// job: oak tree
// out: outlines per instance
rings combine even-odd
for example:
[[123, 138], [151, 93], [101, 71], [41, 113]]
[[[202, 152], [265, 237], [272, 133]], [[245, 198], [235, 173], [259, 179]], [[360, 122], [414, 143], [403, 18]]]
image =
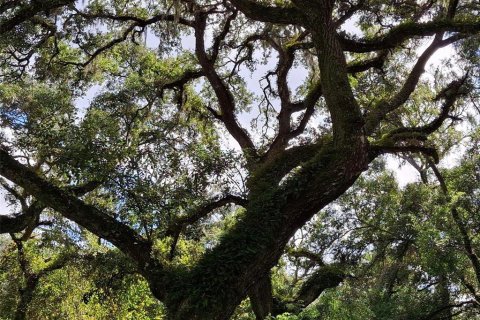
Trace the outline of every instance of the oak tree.
[[[330, 265], [306, 251], [286, 247], [299, 228], [347, 191], [375, 160], [386, 154], [422, 154], [433, 171], [449, 140], [437, 133], [458, 122], [470, 98], [478, 97], [480, 8], [476, 1], [344, 1], [318, 0], [266, 1], [244, 0], [200, 1], [191, 0], [127, 1], [114, 0], [77, 2], [64, 0], [30, 1], [4, 1], [0, 4], [1, 62], [0, 110], [2, 131], [0, 155], [0, 175], [6, 179], [1, 182], [20, 210], [15, 216], [0, 216], [0, 232], [13, 234], [41, 226], [43, 214], [72, 228], [82, 228], [117, 248], [135, 264], [135, 270], [143, 276], [172, 319], [228, 319], [248, 295], [257, 319], [293, 308], [277, 305], [272, 297], [271, 271], [287, 249], [293, 256], [308, 256], [318, 264], [292, 303], [301, 308], [314, 301], [326, 288], [337, 286], [347, 275], [334, 264], [356, 264], [355, 253], [339, 254]], [[454, 66], [445, 62], [431, 74], [425, 74], [429, 59], [446, 46], [457, 53]], [[452, 214], [463, 235], [463, 223]], [[398, 248], [398, 260], [409, 251]], [[444, 197], [451, 197], [443, 182]], [[462, 241], [468, 248], [468, 237]]]

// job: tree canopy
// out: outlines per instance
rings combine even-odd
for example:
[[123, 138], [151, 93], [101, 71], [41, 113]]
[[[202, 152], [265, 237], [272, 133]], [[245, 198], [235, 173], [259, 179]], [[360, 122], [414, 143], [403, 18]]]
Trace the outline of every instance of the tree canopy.
[[[480, 7], [478, 1], [293, 0], [289, 1], [225, 0], [134, 0], [44, 0], [0, 1], [0, 182], [11, 210], [0, 215], [0, 304], [0, 319], [219, 319], [480, 319], [479, 171]], [[421, 179], [401, 187], [386, 162], [393, 157], [415, 169]], [[431, 64], [444, 51], [449, 55]]]

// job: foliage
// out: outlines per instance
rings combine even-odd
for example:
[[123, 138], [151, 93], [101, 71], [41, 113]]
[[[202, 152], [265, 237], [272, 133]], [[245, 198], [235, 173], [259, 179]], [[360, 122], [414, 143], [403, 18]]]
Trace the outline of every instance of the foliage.
[[[239, 319], [305, 320], [310, 319], [474, 319], [480, 317], [479, 199], [479, 58], [480, 7], [477, 1], [389, 1], [375, 0], [337, 1], [275, 1], [229, 0], [221, 1], [25, 0], [0, 2], [0, 181], [10, 213], [0, 215], [0, 274], [0, 319]], [[394, 158], [416, 170], [420, 178], [401, 186], [390, 166]], [[447, 57], [429, 64], [443, 49]]]

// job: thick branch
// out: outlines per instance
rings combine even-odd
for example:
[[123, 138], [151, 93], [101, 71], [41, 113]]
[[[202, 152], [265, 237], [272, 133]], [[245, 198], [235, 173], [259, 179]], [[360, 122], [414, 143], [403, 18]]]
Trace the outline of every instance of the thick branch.
[[391, 29], [385, 35], [369, 40], [357, 40], [344, 38], [340, 37], [340, 41], [344, 50], [347, 51], [361, 53], [389, 49], [394, 48], [408, 39], [419, 36], [422, 37], [431, 36], [441, 32], [457, 32], [465, 34], [477, 34], [480, 30], [480, 21], [455, 21], [448, 18], [422, 23], [404, 23]]
[[234, 204], [245, 207], [248, 203], [246, 200], [238, 196], [228, 194], [201, 206], [188, 215], [181, 216], [176, 219], [169, 227], [166, 232], [166, 236], [173, 236], [182, 229], [185, 225], [189, 225], [194, 223], [205, 217], [214, 210], [222, 207], [228, 204]]
[[19, 232], [23, 230], [32, 222], [34, 218], [33, 216], [29, 216], [25, 214], [20, 214], [22, 215], [12, 217], [1, 215], [0, 216], [0, 234], [7, 233], [14, 233]]
[[466, 76], [461, 79], [452, 81], [449, 85], [438, 94], [435, 100], [438, 100], [444, 98], [445, 100], [439, 115], [429, 123], [423, 126], [415, 127], [400, 128], [393, 130], [385, 136], [382, 140], [390, 140], [393, 142], [412, 139], [424, 140], [430, 134], [439, 129], [446, 119], [450, 117], [449, 113], [453, 107], [456, 101], [465, 92], [461, 90], [466, 80]]
[[158, 88], [158, 95], [163, 98], [163, 93], [165, 89], [178, 89], [182, 90], [183, 87], [189, 82], [195, 79], [197, 79], [203, 76], [204, 76], [204, 74], [202, 70], [187, 70], [178, 78], [165, 83], [159, 82], [157, 82]]
[[315, 105], [322, 95], [322, 90], [321, 81], [316, 81], [310, 89], [307, 94], [304, 100], [293, 103], [290, 107], [292, 110], [292, 112], [298, 112], [306, 109]]
[[[250, 190], [249, 203], [244, 214], [228, 233], [223, 236], [219, 244], [204, 255], [191, 272], [188, 278], [177, 287], [176, 294], [171, 300], [167, 299], [166, 304], [174, 314], [174, 319], [228, 319], [254, 283], [267, 273], [278, 261], [284, 250], [286, 244], [298, 228], [305, 224], [319, 210], [345, 192], [354, 182], [362, 171], [366, 169], [367, 160], [366, 147], [360, 140], [355, 144], [339, 147], [331, 142], [322, 148], [293, 175], [280, 184], [270, 178], [270, 170], [261, 168], [254, 172], [248, 184]], [[225, 274], [235, 274], [235, 277], [217, 277]], [[200, 299], [205, 302], [200, 307], [196, 302]], [[190, 291], [192, 286], [198, 289], [194, 292]], [[246, 250], [238, 250], [239, 247]]]
[[424, 69], [426, 64], [430, 58], [437, 50], [458, 40], [455, 36], [442, 40], [443, 33], [439, 33], [435, 37], [429, 47], [421, 54], [399, 92], [390, 99], [380, 101], [369, 113], [366, 119], [365, 130], [366, 134], [371, 134], [385, 117], [388, 114], [397, 109], [406, 102], [417, 86], [421, 75], [424, 73]]
[[439, 160], [439, 157], [436, 149], [432, 147], [421, 146], [417, 145], [393, 146], [389, 146], [375, 145], [372, 144], [370, 147], [370, 159], [372, 160], [378, 156], [384, 154], [412, 153], [421, 153], [427, 156], [432, 157], [438, 164]]
[[340, 266], [332, 264], [333, 265], [322, 265], [311, 275], [303, 283], [298, 292], [292, 300], [282, 300], [275, 297], [274, 302], [273, 315], [278, 315], [286, 312], [295, 314], [299, 313], [316, 300], [325, 290], [337, 287], [347, 276]]
[[278, 116], [279, 124], [279, 131], [278, 136], [282, 136], [289, 132], [290, 128], [290, 118], [291, 114], [290, 110], [288, 110], [291, 104], [290, 97], [290, 91], [288, 85], [288, 79], [287, 81], [288, 74], [293, 64], [295, 55], [294, 54], [294, 50], [287, 48], [282, 48], [282, 46], [277, 44], [272, 38], [270, 42], [279, 54], [279, 58], [276, 70], [278, 94], [281, 102], [281, 108], [280, 112]]
[[388, 54], [388, 50], [384, 50], [379, 52], [376, 57], [369, 59], [365, 59], [367, 60], [353, 62], [348, 64], [347, 67], [347, 72], [350, 73], [354, 74], [356, 73], [363, 72], [372, 68], [374, 68], [381, 69], [384, 64], [386, 58]]
[[313, 144], [309, 144], [292, 147], [278, 154], [271, 154], [271, 158], [267, 152], [262, 159], [264, 161], [264, 167], [257, 169], [257, 174], [266, 175], [274, 183], [279, 183], [281, 179], [295, 168], [314, 157], [314, 156], [326, 142], [327, 138], [323, 138]]
[[[0, 216], [0, 234], [5, 233], [16, 233], [25, 230], [24, 234], [20, 240], [25, 240], [29, 238], [34, 230], [39, 224], [39, 219], [40, 215], [45, 208], [46, 207], [37, 200], [33, 201], [28, 206], [26, 199], [27, 196], [23, 196], [16, 191], [15, 189], [10, 187], [6, 182], [3, 181], [0, 183], [22, 203], [22, 212], [20, 215], [12, 217], [4, 216]], [[97, 188], [102, 183], [99, 181], [91, 181], [82, 185], [73, 187], [68, 190], [77, 196], [81, 196]]]
[[31, 4], [29, 5], [22, 6], [16, 11], [14, 16], [0, 23], [0, 34], [3, 34], [13, 29], [20, 24], [35, 17], [38, 13], [47, 13], [52, 10], [61, 7], [69, 5], [75, 2], [72, 0], [52, 0], [48, 1], [31, 1]]
[[163, 21], [170, 22], [176, 22], [188, 26], [192, 27], [194, 23], [193, 22], [181, 17], [178, 17], [172, 14], [158, 14], [148, 19], [143, 19], [136, 16], [130, 15], [117, 15], [113, 14], [103, 13], [92, 14], [83, 12], [76, 10], [77, 14], [85, 18], [90, 19], [106, 19], [114, 21], [125, 22], [129, 21], [134, 22], [138, 26], [143, 27]]
[[0, 179], [0, 185], [14, 197], [20, 202], [22, 209], [23, 210], [27, 208], [28, 207], [26, 199], [26, 197], [24, 196], [18, 191], [13, 187], [8, 184], [4, 179]]
[[286, 48], [282, 47], [282, 45], [277, 43], [274, 39], [267, 37], [267, 40], [278, 53], [278, 61], [276, 70], [278, 94], [281, 104], [280, 111], [277, 117], [278, 119], [278, 132], [276, 137], [272, 143], [269, 152], [282, 149], [288, 144], [288, 138], [291, 128], [290, 124], [291, 120], [291, 115], [293, 111], [292, 104], [290, 98], [291, 95], [287, 80], [288, 74], [293, 64], [295, 56], [295, 52], [292, 47]]
[[215, 61], [218, 57], [222, 42], [223, 42], [226, 36], [230, 33], [230, 29], [233, 21], [236, 19], [238, 11], [234, 10], [226, 19], [226, 20], [220, 33], [214, 38], [212, 47], [211, 58], [212, 61]]
[[[472, 241], [467, 228], [464, 223], [455, 205], [453, 205], [451, 209], [451, 215], [460, 232], [465, 252], [471, 263], [477, 280], [478, 285], [480, 286], [480, 260], [474, 249]], [[430, 161], [429, 164], [433, 171], [436, 177], [440, 184], [441, 189], [446, 198], [450, 200], [450, 197], [447, 185], [442, 175], [435, 164]]]
[[241, 11], [244, 15], [253, 20], [258, 21], [280, 24], [297, 24], [302, 20], [301, 15], [295, 8], [291, 7], [273, 7], [262, 4], [253, 0], [231, 0], [232, 4]]
[[273, 308], [273, 304], [272, 287], [270, 275], [266, 275], [260, 278], [253, 285], [250, 289], [248, 293], [252, 308], [257, 320], [264, 320], [268, 315], [272, 313]]
[[170, 224], [165, 233], [165, 236], [174, 238], [173, 239], [170, 249], [169, 256], [170, 260], [174, 258], [176, 246], [179, 238], [182, 231], [185, 226], [193, 224], [201, 219], [205, 217], [214, 210], [222, 207], [226, 205], [232, 203], [244, 207], [248, 204], [247, 200], [235, 195], [227, 195], [212, 201], [198, 208], [188, 215], [178, 217], [174, 222]]
[[364, 0], [359, 0], [357, 4], [351, 6], [348, 10], [344, 12], [344, 14], [335, 21], [335, 25], [337, 28], [339, 27], [349, 19], [357, 12], [364, 7], [366, 1]]
[[337, 266], [331, 265], [324, 265], [319, 268], [314, 274], [312, 274], [302, 286], [295, 300], [304, 307], [308, 306], [310, 304], [316, 300], [326, 289], [333, 288], [337, 287], [344, 279], [346, 275], [342, 269]]
[[358, 139], [362, 134], [363, 118], [358, 105], [354, 97], [348, 78], [346, 60], [333, 23], [331, 17], [333, 5], [333, 1], [327, 1], [318, 7], [313, 4], [303, 6], [303, 1], [297, 5], [302, 5], [302, 10], [307, 16], [308, 29], [312, 32], [312, 35], [317, 54], [321, 77], [322, 91], [326, 101], [326, 105], [330, 113], [332, 122], [334, 143], [339, 145], [352, 143], [352, 140]]
[[195, 52], [204, 73], [215, 93], [219, 103], [221, 114], [218, 114], [227, 129], [247, 155], [249, 159], [256, 156], [256, 152], [255, 147], [251, 139], [245, 130], [237, 122], [235, 114], [235, 105], [234, 98], [232, 94], [225, 83], [216, 72], [214, 63], [206, 52], [204, 39], [206, 24], [206, 15], [202, 13], [198, 13], [196, 17], [195, 32], [195, 44], [196, 42]]
[[[281, 118], [279, 116], [280, 123], [288, 121], [288, 126], [289, 130], [284, 130], [278, 134], [268, 150], [263, 156], [262, 159], [272, 159], [280, 152], [284, 152], [284, 148], [287, 146], [289, 141], [303, 133], [309, 121], [314, 113], [316, 104], [322, 95], [322, 90], [321, 81], [317, 81], [310, 89], [305, 97], [302, 101], [291, 103], [282, 110], [284, 112]], [[295, 112], [297, 112], [305, 110], [303, 116], [297, 126], [293, 131], [290, 127], [291, 115]]]
[[287, 250], [287, 254], [290, 256], [300, 258], [306, 258], [314, 262], [318, 265], [320, 266], [324, 265], [323, 259], [322, 259], [321, 255], [319, 255], [304, 248], [294, 249], [295, 248], [290, 248], [288, 249]]
[[37, 226], [38, 220], [41, 213], [45, 207], [36, 201], [35, 201], [29, 206], [24, 208], [22, 214], [15, 216], [11, 217], [7, 216], [0, 216], [0, 234], [5, 233], [16, 233], [27, 229], [26, 233], [25, 238], [29, 237], [34, 228]]
[[82, 196], [94, 190], [102, 184], [102, 181], [97, 180], [93, 180], [85, 183], [81, 185], [74, 186], [69, 188], [69, 191], [73, 193], [74, 195], [78, 196]]
[[77, 223], [96, 235], [109, 241], [135, 260], [139, 263], [142, 264], [149, 260], [151, 244], [140, 236], [132, 229], [116, 220], [111, 216], [91, 205], [85, 203], [74, 196], [57, 187], [40, 177], [28, 168], [18, 162], [4, 150], [0, 149], [0, 174], [11, 181], [25, 189], [28, 193], [32, 195], [45, 205], [50, 207], [60, 213], [67, 218]]

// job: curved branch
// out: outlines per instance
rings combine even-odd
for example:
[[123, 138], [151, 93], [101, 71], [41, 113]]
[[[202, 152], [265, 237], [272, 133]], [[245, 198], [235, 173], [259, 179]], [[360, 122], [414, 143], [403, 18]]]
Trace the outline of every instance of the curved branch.
[[195, 79], [197, 79], [203, 76], [204, 76], [204, 74], [202, 70], [187, 70], [178, 78], [174, 80], [165, 83], [157, 82], [158, 88], [158, 95], [159, 97], [163, 97], [164, 90], [167, 89], [177, 89], [182, 90], [185, 85], [189, 82]]
[[9, 233], [16, 233], [21, 231], [28, 227], [35, 219], [35, 215], [24, 214], [12, 217], [8, 216], [0, 215], [0, 234]]
[[[0, 183], [7, 191], [15, 196], [22, 204], [22, 214], [12, 217], [0, 215], [0, 234], [5, 233], [16, 233], [25, 230], [25, 231], [20, 240], [25, 240], [29, 238], [35, 229], [37, 227], [41, 224], [39, 221], [40, 215], [46, 207], [37, 200], [32, 201], [28, 206], [26, 199], [27, 196], [23, 196], [1, 179]], [[102, 182], [94, 180], [78, 186], [70, 187], [68, 190], [77, 196], [81, 196], [93, 190], [99, 186]]]
[[282, 178], [294, 169], [303, 163], [311, 159], [324, 145], [328, 143], [328, 138], [323, 136], [323, 139], [319, 139], [316, 143], [297, 146], [287, 149], [280, 153], [267, 153], [262, 157], [263, 167], [258, 169], [258, 171], [254, 174], [261, 175], [267, 175], [270, 180], [274, 183], [280, 182]]
[[331, 116], [334, 144], [337, 145], [351, 145], [353, 141], [358, 139], [362, 140], [363, 132], [363, 117], [358, 104], [353, 94], [351, 86], [348, 78], [347, 65], [344, 53], [332, 20], [332, 13], [334, 1], [295, 1], [295, 4], [299, 6], [306, 16], [305, 24], [311, 33], [316, 51], [321, 77], [322, 91], [325, 98], [326, 106]]
[[233, 11], [226, 19], [222, 29], [220, 33], [216, 36], [214, 38], [212, 47], [211, 60], [215, 61], [217, 59], [221, 45], [225, 38], [229, 33], [231, 28], [232, 22], [236, 19], [238, 11], [234, 10]]
[[75, 186], [70, 187], [68, 190], [77, 196], [82, 196], [94, 190], [98, 187], [104, 182], [102, 181], [96, 180], [92, 180], [83, 184]]
[[366, 135], [371, 134], [385, 117], [388, 114], [397, 109], [406, 102], [417, 86], [421, 75], [424, 73], [424, 69], [426, 64], [430, 58], [437, 50], [458, 40], [458, 36], [453, 36], [442, 41], [443, 33], [437, 34], [432, 42], [426, 50], [421, 54], [399, 92], [394, 95], [391, 99], [380, 101], [366, 117], [365, 129]]
[[268, 6], [252, 0], [230, 0], [231, 3], [237, 8], [246, 16], [251, 19], [257, 21], [280, 24], [297, 24], [302, 21], [302, 17], [298, 10], [292, 7], [274, 7]]
[[205, 76], [211, 85], [215, 93], [219, 103], [221, 113], [217, 113], [227, 130], [238, 143], [243, 150], [249, 160], [253, 157], [256, 157], [256, 150], [253, 142], [246, 131], [238, 123], [235, 114], [235, 103], [233, 95], [215, 69], [214, 61], [206, 53], [204, 37], [205, 36], [206, 20], [206, 15], [202, 13], [198, 13], [196, 16], [195, 27], [195, 52], [203, 72]]
[[277, 117], [278, 121], [278, 133], [271, 145], [268, 152], [272, 152], [283, 149], [288, 143], [288, 136], [291, 130], [291, 116], [293, 112], [293, 106], [290, 99], [291, 95], [287, 80], [288, 74], [293, 64], [295, 56], [295, 51], [292, 46], [285, 48], [280, 44], [278, 44], [272, 37], [266, 37], [267, 42], [278, 52], [278, 63], [275, 72], [277, 79], [277, 85], [278, 95], [281, 104], [280, 111]]
[[0, 23], [0, 35], [10, 31], [20, 24], [35, 17], [37, 14], [47, 12], [57, 8], [69, 5], [74, 3], [76, 1], [70, 0], [52, 0], [48, 1], [31, 1], [31, 5], [22, 6], [16, 11], [14, 16], [7, 20]]
[[18, 191], [13, 187], [8, 184], [5, 180], [0, 178], [0, 185], [14, 197], [20, 202], [22, 209], [23, 210], [27, 208], [28, 207], [26, 199], [26, 197], [24, 196]]
[[137, 27], [144, 28], [149, 25], [163, 21], [170, 22], [177, 22], [184, 25], [192, 27], [193, 26], [193, 22], [183, 18], [170, 14], [158, 14], [148, 19], [144, 19], [130, 15], [117, 15], [105, 13], [103, 14], [88, 14], [75, 9], [76, 14], [87, 19], [108, 19], [113, 21], [128, 22], [133, 22], [126, 27], [118, 38], [115, 38], [101, 47], [97, 48], [93, 53], [89, 54], [90, 57], [84, 62], [78, 62], [66, 61], [65, 64], [69, 64], [81, 67], [85, 67], [91, 63], [96, 57], [117, 45], [127, 40], [128, 37]]
[[339, 286], [344, 280], [348, 276], [340, 265], [333, 264], [329, 265], [322, 265], [311, 275], [306, 280], [302, 285], [293, 300], [281, 300], [275, 297], [275, 304], [273, 312], [273, 315], [278, 315], [287, 312], [297, 314], [316, 300], [325, 290]]
[[337, 266], [331, 265], [324, 265], [314, 272], [301, 287], [295, 300], [304, 307], [308, 306], [313, 302], [327, 289], [336, 287], [345, 279], [346, 275], [344, 271]]
[[359, 0], [358, 3], [352, 6], [347, 10], [346, 10], [342, 16], [337, 19], [334, 23], [337, 28], [339, 27], [354, 15], [357, 11], [361, 10], [364, 6], [366, 1], [364, 0]]
[[439, 161], [439, 157], [436, 149], [432, 147], [422, 146], [416, 145], [394, 146], [389, 146], [375, 145], [371, 144], [370, 147], [369, 157], [372, 160], [378, 156], [384, 154], [412, 153], [421, 153], [427, 156], [432, 157], [437, 164]]
[[354, 74], [356, 73], [363, 72], [372, 68], [376, 68], [379, 69], [383, 67], [386, 58], [388, 54], [388, 50], [384, 50], [379, 52], [377, 56], [373, 58], [364, 60], [362, 61], [356, 61], [348, 64], [347, 67], [347, 72], [350, 73]]
[[194, 23], [193, 22], [181, 17], [178, 17], [172, 14], [158, 14], [148, 19], [143, 19], [136, 16], [130, 15], [118, 15], [105, 13], [93, 14], [82, 12], [76, 9], [76, 13], [81, 16], [88, 19], [108, 19], [114, 21], [126, 22], [129, 21], [135, 22], [137, 25], [142, 27], [162, 21], [172, 22], [176, 22], [184, 25], [192, 27]]
[[247, 200], [241, 197], [234, 195], [229, 194], [213, 200], [199, 207], [190, 214], [178, 217], [168, 228], [166, 232], [166, 236], [171, 236], [180, 230], [186, 225], [192, 224], [207, 216], [211, 212], [216, 209], [220, 208], [228, 204], [235, 204], [244, 207], [248, 204]]
[[186, 225], [190, 225], [196, 222], [205, 217], [214, 210], [222, 207], [228, 204], [235, 204], [243, 207], [247, 206], [248, 202], [247, 200], [238, 196], [228, 194], [222, 197], [213, 200], [199, 207], [191, 213], [187, 215], [178, 217], [174, 222], [169, 225], [165, 233], [165, 236], [174, 238], [171, 246], [169, 256], [172, 260], [175, 253], [175, 249], [181, 232]]
[[443, 32], [458, 32], [464, 34], [476, 34], [480, 32], [480, 21], [473, 21], [469, 22], [463, 21], [455, 21], [449, 18], [445, 18], [437, 20], [423, 23], [404, 23], [391, 29], [384, 35], [373, 39], [365, 40], [350, 39], [343, 37], [338, 37], [343, 49], [346, 51], [361, 53], [389, 49], [394, 48], [408, 39], [415, 37], [423, 37], [435, 35], [436, 33]]
[[393, 130], [385, 136], [382, 140], [390, 140], [394, 142], [409, 139], [414, 139], [425, 140], [428, 135], [439, 129], [446, 119], [450, 117], [449, 114], [455, 103], [458, 98], [465, 93], [462, 89], [467, 77], [467, 75], [461, 79], [452, 81], [449, 85], [440, 92], [434, 100], [445, 99], [440, 114], [433, 120], [429, 123], [423, 126], [415, 127], [400, 128]]
[[0, 174], [11, 181], [25, 189], [28, 193], [32, 195], [43, 204], [50, 207], [60, 213], [67, 218], [77, 223], [96, 235], [109, 241], [135, 260], [141, 265], [149, 261], [150, 257], [151, 243], [146, 240], [129, 227], [114, 219], [113, 217], [91, 205], [85, 203], [77, 198], [40, 177], [33, 171], [18, 162], [4, 150], [0, 148]]
[[318, 265], [324, 265], [323, 259], [321, 255], [315, 253], [308, 250], [304, 248], [287, 248], [286, 253], [290, 256], [298, 258], [306, 258], [314, 262]]

